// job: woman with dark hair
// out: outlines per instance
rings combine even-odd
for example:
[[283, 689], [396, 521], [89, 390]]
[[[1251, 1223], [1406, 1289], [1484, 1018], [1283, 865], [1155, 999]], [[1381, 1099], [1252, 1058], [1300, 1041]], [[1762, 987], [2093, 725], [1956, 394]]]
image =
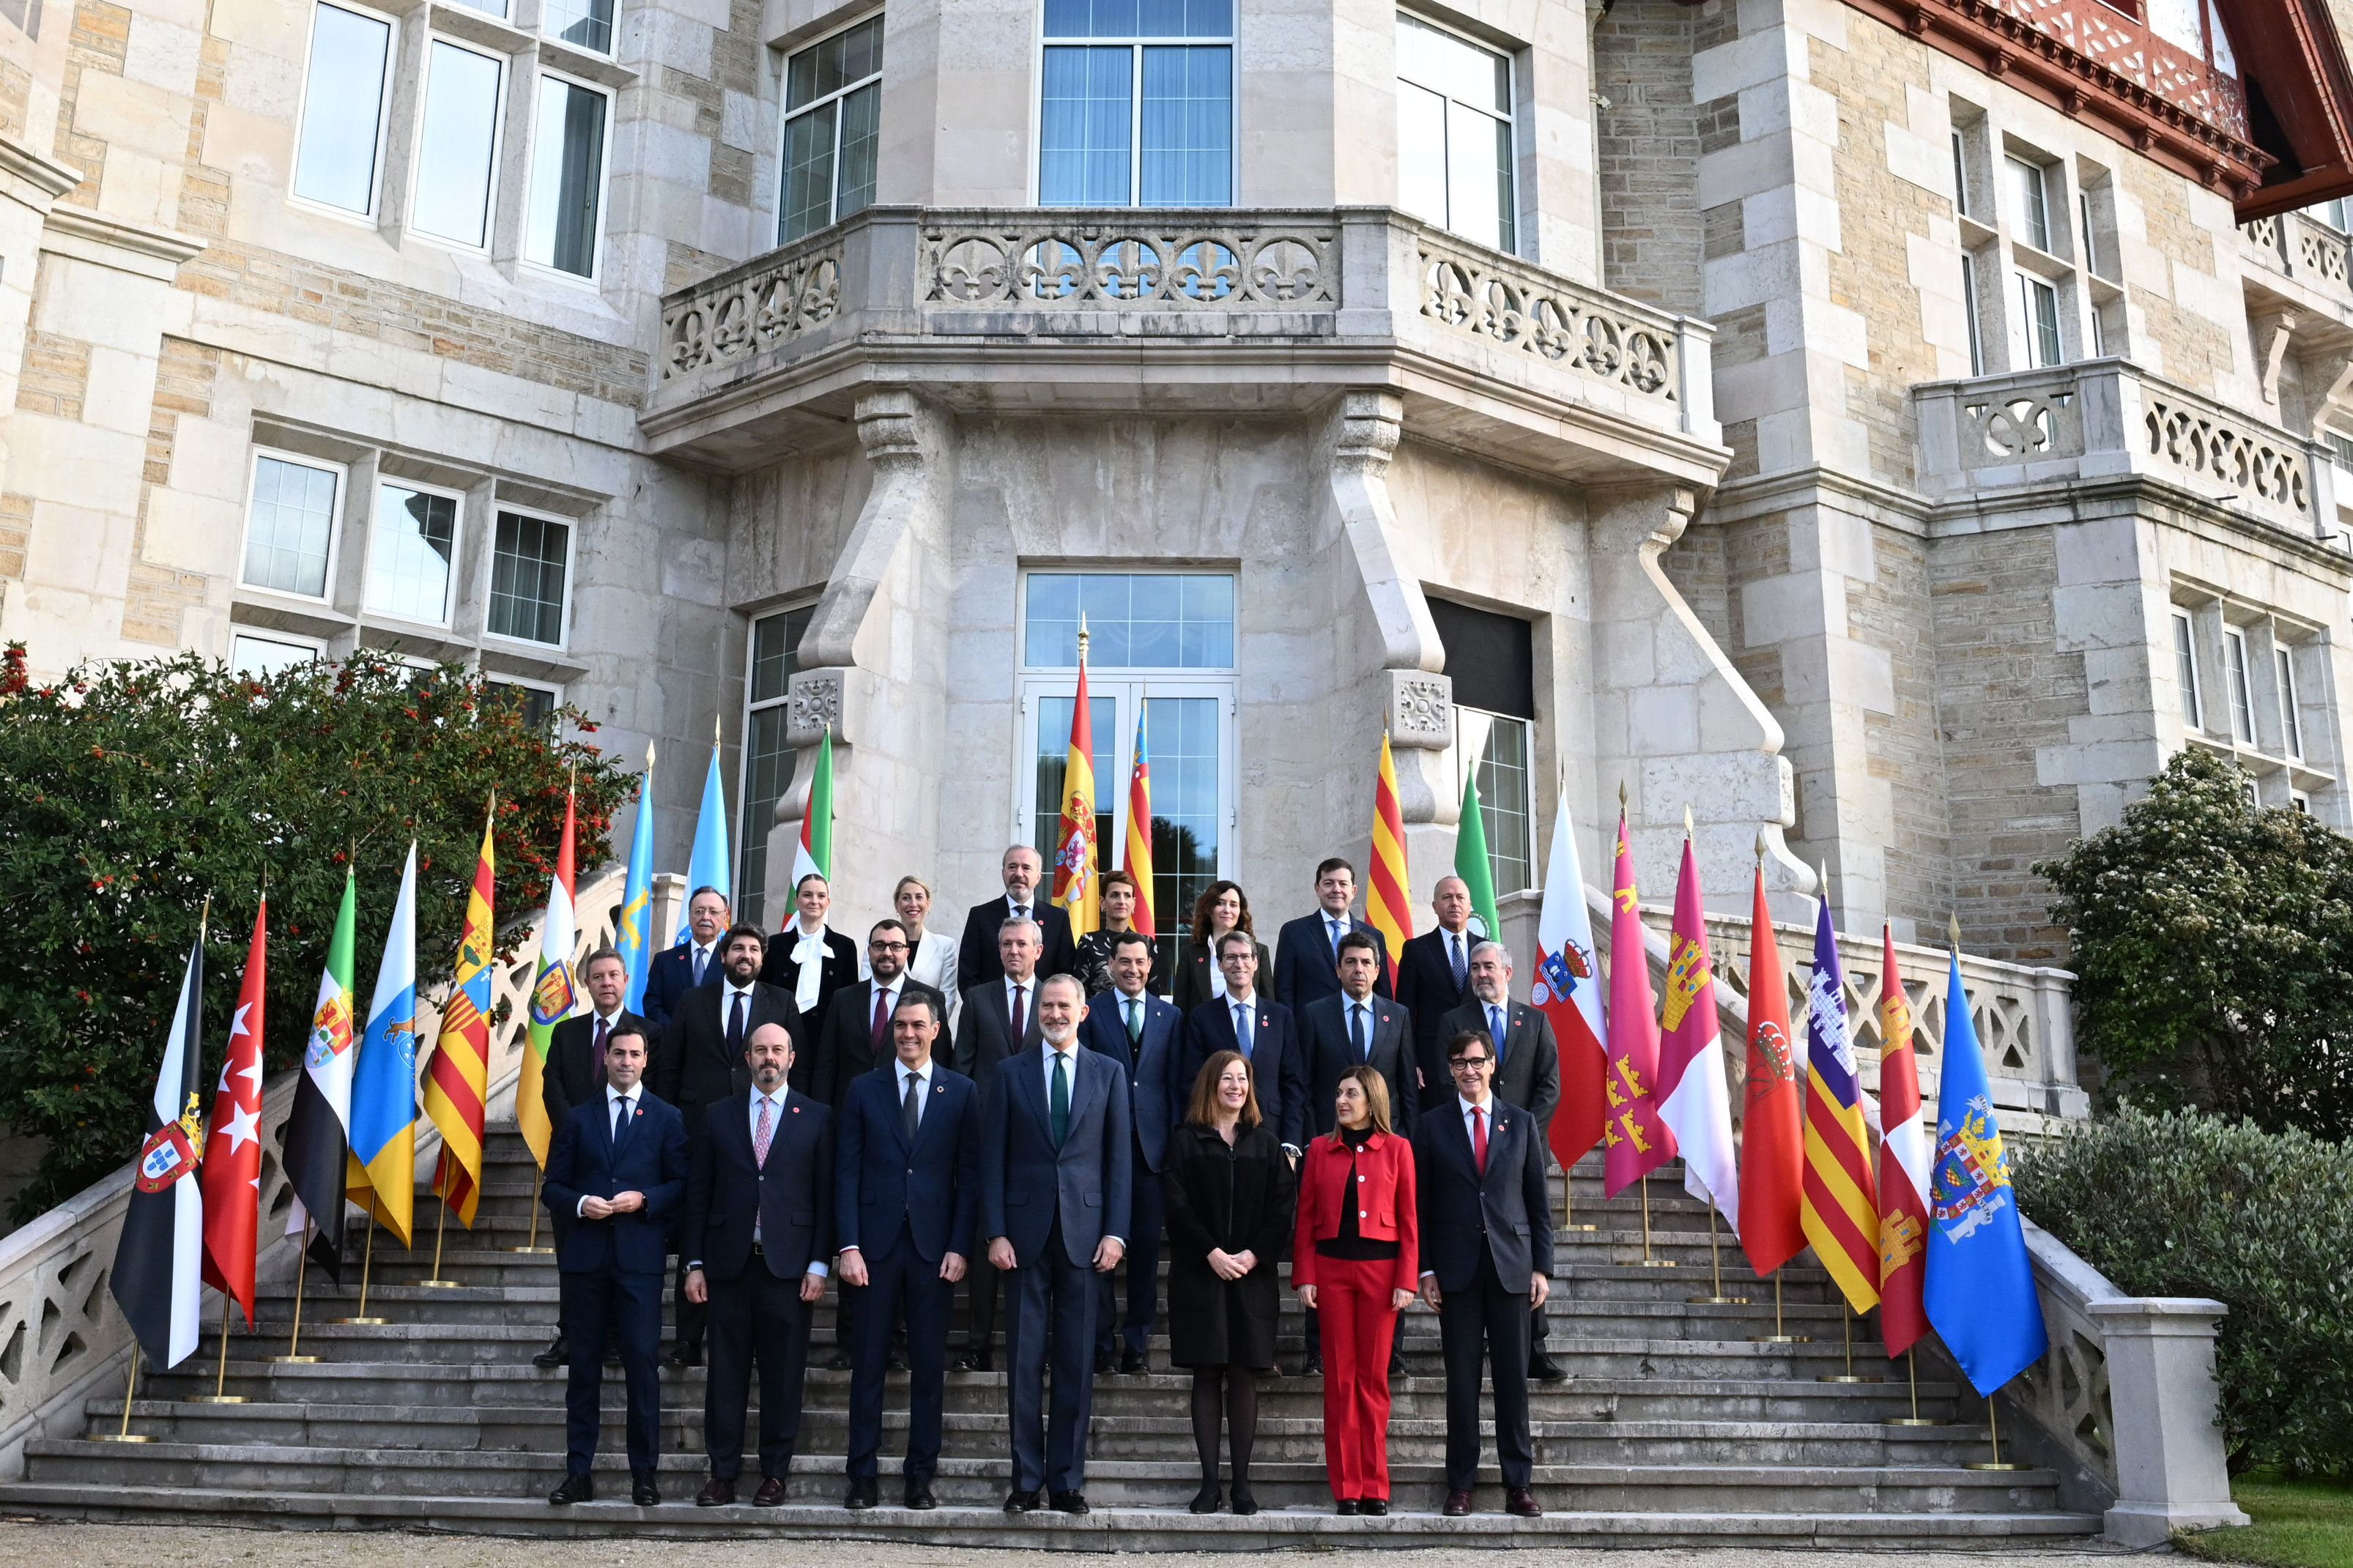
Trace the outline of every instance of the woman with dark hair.
[[1237, 1050], [1211, 1055], [1195, 1082], [1185, 1124], [1171, 1137], [1161, 1176], [1171, 1261], [1168, 1286], [1171, 1361], [1193, 1370], [1192, 1417], [1203, 1482], [1189, 1509], [1198, 1515], [1216, 1512], [1220, 1504], [1219, 1462], [1221, 1406], [1230, 1447], [1232, 1512], [1242, 1516], [1259, 1511], [1248, 1475], [1257, 1421], [1257, 1374], [1273, 1366], [1279, 1307], [1278, 1258], [1291, 1230], [1295, 1187], [1289, 1161], [1261, 1117], [1250, 1065]]
[[[1247, 900], [1238, 883], [1220, 879], [1210, 884], [1195, 902], [1190, 923], [1191, 937], [1177, 946], [1171, 1000], [1186, 1013], [1222, 994], [1224, 982], [1216, 959], [1218, 940], [1235, 928], [1256, 937]], [[1273, 970], [1269, 952], [1262, 942], [1255, 943], [1261, 984], [1270, 984]]]
[[[1092, 998], [1112, 989], [1110, 963], [1117, 938], [1135, 927], [1135, 915], [1141, 900], [1141, 886], [1136, 877], [1123, 868], [1103, 872], [1100, 880], [1101, 925], [1078, 938], [1076, 973], [1086, 996]], [[1145, 988], [1155, 994], [1166, 994], [1168, 984], [1166, 957], [1167, 949], [1156, 937], [1145, 936], [1153, 965]]]

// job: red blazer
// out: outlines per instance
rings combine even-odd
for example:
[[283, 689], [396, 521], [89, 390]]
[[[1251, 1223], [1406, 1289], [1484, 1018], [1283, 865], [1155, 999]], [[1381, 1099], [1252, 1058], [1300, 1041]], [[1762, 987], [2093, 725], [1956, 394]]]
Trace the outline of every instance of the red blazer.
[[[1376, 1133], [1356, 1157], [1359, 1233], [1366, 1239], [1397, 1241], [1400, 1250], [1395, 1262], [1394, 1289], [1414, 1290], [1419, 1286], [1418, 1232], [1415, 1168], [1410, 1142], [1395, 1133]], [[1315, 1241], [1338, 1237], [1351, 1156], [1335, 1134], [1314, 1138], [1303, 1154], [1292, 1267], [1292, 1287], [1317, 1283]]]

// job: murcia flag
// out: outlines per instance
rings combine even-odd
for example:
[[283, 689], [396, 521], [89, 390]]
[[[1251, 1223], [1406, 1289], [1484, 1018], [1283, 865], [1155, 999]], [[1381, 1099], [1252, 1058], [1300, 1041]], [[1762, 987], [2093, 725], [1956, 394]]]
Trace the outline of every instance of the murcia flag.
[[134, 1167], [132, 1187], [119, 1240], [110, 1288], [151, 1367], [169, 1369], [195, 1351], [199, 1342], [203, 1207], [196, 1144], [202, 1136], [200, 1015], [203, 977], [203, 939], [200, 933], [187, 958], [182, 987], [146, 1120], [146, 1136]]
[[215, 1095], [200, 1177], [205, 1205], [203, 1280], [235, 1299], [243, 1309], [249, 1330], [253, 1322], [261, 1145], [262, 1042], [266, 990], [267, 906], [265, 895], [258, 910], [237, 1003]]
[[1672, 1131], [1683, 1163], [1685, 1191], [1718, 1210], [1736, 1234], [1739, 1228], [1737, 1175], [1722, 1043], [1695, 859], [1687, 826], [1670, 939], [1670, 959], [1662, 1007], [1658, 1089], [1660, 1114]]
[[1530, 999], [1549, 1018], [1557, 1045], [1561, 1098], [1548, 1132], [1550, 1147], [1566, 1172], [1602, 1139], [1608, 1113], [1605, 1093], [1606, 1032], [1600, 975], [1566, 790], [1559, 796], [1545, 878]]
[[302, 1075], [297, 1079], [293, 1106], [281, 1134], [281, 1160], [296, 1195], [288, 1215], [286, 1235], [301, 1236], [314, 1222], [311, 1257], [339, 1281], [343, 1244], [352, 1079], [357, 1056], [357, 1022], [354, 1016], [355, 869], [347, 866], [346, 882], [302, 1051]]

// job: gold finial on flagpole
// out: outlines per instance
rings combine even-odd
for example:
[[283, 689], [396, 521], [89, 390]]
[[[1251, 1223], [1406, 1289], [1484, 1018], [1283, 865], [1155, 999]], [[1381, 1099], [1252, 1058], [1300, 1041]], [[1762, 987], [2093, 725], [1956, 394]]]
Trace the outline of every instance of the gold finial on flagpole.
[[1626, 810], [1628, 800], [1628, 786], [1622, 778], [1619, 784], [1618, 794], [1619, 800], [1621, 809], [1621, 814]]
[[1961, 933], [1957, 920], [1957, 915], [1956, 911], [1948, 914], [1948, 933], [1950, 948], [1957, 956], [1961, 942]]
[[1760, 871], [1766, 854], [1766, 845], [1764, 834], [1760, 826], [1756, 835], [1754, 847], [1757, 867]]
[[1082, 610], [1080, 628], [1077, 635], [1078, 661], [1082, 668], [1085, 664], [1090, 639], [1090, 634], [1085, 615]]
[[1691, 805], [1686, 801], [1684, 811], [1686, 841], [1690, 840], [1694, 832], [1694, 818]]

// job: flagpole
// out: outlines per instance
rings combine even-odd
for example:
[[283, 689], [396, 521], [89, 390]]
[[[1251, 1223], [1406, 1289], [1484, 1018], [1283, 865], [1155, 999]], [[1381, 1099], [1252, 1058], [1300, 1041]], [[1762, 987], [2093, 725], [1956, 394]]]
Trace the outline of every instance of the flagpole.
[[1651, 1226], [1647, 1187], [1648, 1175], [1646, 1172], [1638, 1181], [1641, 1201], [1643, 1256], [1640, 1266], [1648, 1268], [1677, 1267], [1675, 1260], [1652, 1257]]
[[1852, 1331], [1854, 1317], [1851, 1305], [1841, 1299], [1841, 1322], [1844, 1340], [1845, 1371], [1843, 1374], [1820, 1374], [1816, 1381], [1848, 1384], [1878, 1383], [1884, 1382], [1883, 1377], [1859, 1376], [1854, 1373], [1852, 1354], [1853, 1343]]
[[2021, 1468], [2017, 1464], [2001, 1461], [2000, 1455], [1998, 1426], [1996, 1421], [1994, 1394], [1989, 1393], [1984, 1396], [1991, 1452], [1991, 1462], [1969, 1462], [1963, 1465], [1963, 1468], [1979, 1471], [2011, 1471]]
[[343, 1318], [337, 1322], [346, 1325], [382, 1325], [387, 1321], [384, 1318], [366, 1316], [375, 1229], [375, 1194], [371, 1188], [368, 1200], [363, 1271], [358, 1305], [359, 1315]]
[[1810, 1342], [1810, 1336], [1789, 1335], [1784, 1331], [1782, 1277], [1781, 1270], [1777, 1268], [1773, 1274], [1775, 1314], [1774, 1332], [1770, 1335], [1752, 1336], [1749, 1342], [1788, 1344]]
[[544, 1170], [535, 1169], [530, 1212], [530, 1223], [526, 1244], [522, 1247], [507, 1249], [512, 1253], [528, 1255], [553, 1251], [552, 1247], [543, 1249], [536, 1246], [536, 1229]]
[[1723, 1293], [1720, 1261], [1718, 1212], [1712, 1202], [1709, 1206], [1711, 1266], [1713, 1280], [1712, 1294], [1687, 1298], [1687, 1304], [1729, 1305], [1734, 1304], [1747, 1304], [1749, 1299], [1730, 1297]]
[[230, 1299], [228, 1292], [224, 1290], [220, 1292], [222, 1299], [222, 1310], [216, 1391], [212, 1395], [189, 1395], [186, 1402], [223, 1405], [249, 1403], [246, 1395], [231, 1396], [225, 1394], [225, 1384]]
[[149, 1435], [131, 1433], [129, 1429], [133, 1397], [142, 1349], [134, 1337], [131, 1349], [128, 1376], [120, 1428], [116, 1434], [99, 1434], [94, 1440], [105, 1442], [144, 1444], [153, 1440]]
[[1911, 1415], [1907, 1417], [1894, 1417], [1883, 1420], [1881, 1424], [1896, 1426], [1931, 1426], [1946, 1425], [1941, 1419], [1921, 1417], [1919, 1408], [1916, 1373], [1916, 1351], [1906, 1349], [1907, 1381], [1909, 1384]]
[[311, 1364], [318, 1363], [319, 1357], [299, 1354], [299, 1348], [309, 1245], [311, 1240], [311, 1224], [306, 1215], [301, 1251], [298, 1257], [298, 1279], [289, 1352], [285, 1355], [268, 1358], [273, 1364]]
[[[436, 1194], [439, 1201], [436, 1227], [436, 1244], [431, 1277], [412, 1281], [413, 1286], [422, 1288], [448, 1289], [459, 1288], [460, 1282], [440, 1278], [446, 1221], [449, 1206], [447, 1195], [440, 1189], [441, 1184], [437, 1176]], [[448, 1157], [446, 1148], [441, 1158]]]

